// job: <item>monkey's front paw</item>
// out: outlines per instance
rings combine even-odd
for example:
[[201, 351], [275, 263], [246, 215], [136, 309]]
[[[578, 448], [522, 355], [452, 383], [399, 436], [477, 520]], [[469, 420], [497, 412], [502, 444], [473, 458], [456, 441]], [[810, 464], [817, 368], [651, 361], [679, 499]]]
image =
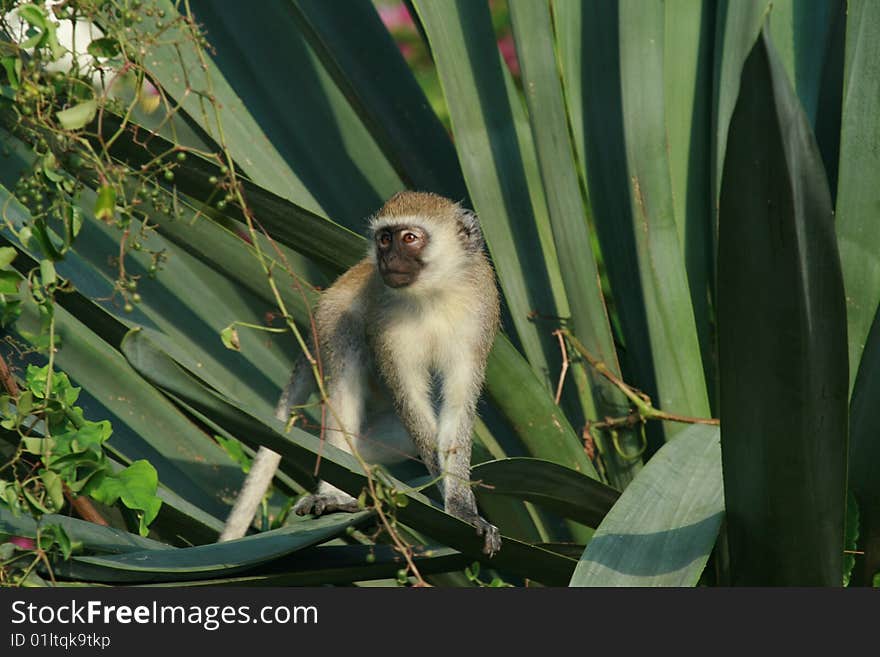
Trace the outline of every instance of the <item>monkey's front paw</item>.
[[303, 497], [293, 506], [293, 512], [300, 516], [312, 514], [318, 516], [328, 513], [337, 512], [344, 512], [353, 513], [359, 511], [356, 499], [346, 494], [332, 493], [321, 493], [317, 494], [308, 494]]
[[498, 528], [479, 516], [474, 522], [477, 528], [477, 534], [484, 537], [484, 545], [483, 552], [491, 558], [501, 549], [501, 538]]

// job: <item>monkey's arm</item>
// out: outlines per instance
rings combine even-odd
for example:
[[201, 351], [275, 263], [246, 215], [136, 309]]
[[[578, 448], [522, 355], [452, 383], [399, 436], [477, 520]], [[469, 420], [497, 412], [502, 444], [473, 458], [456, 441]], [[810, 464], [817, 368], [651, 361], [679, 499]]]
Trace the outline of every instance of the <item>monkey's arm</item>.
[[500, 549], [501, 541], [498, 528], [482, 518], [479, 514], [470, 479], [470, 464], [475, 407], [482, 381], [482, 368], [464, 359], [451, 359], [444, 375], [443, 390], [443, 402], [439, 415], [437, 438], [437, 446], [440, 468], [443, 473], [444, 508], [446, 512], [476, 525], [478, 533], [484, 537], [484, 552], [491, 556]]
[[[325, 438], [332, 445], [350, 453], [356, 449], [363, 421], [364, 407], [364, 399], [366, 392], [366, 371], [362, 356], [357, 349], [351, 349], [337, 361], [331, 361], [330, 365], [339, 364], [331, 374], [328, 393], [327, 425], [325, 429]], [[313, 514], [318, 515], [333, 511], [356, 512], [358, 508], [356, 499], [347, 493], [321, 479], [317, 492], [303, 497], [293, 506], [293, 511], [299, 515]]]

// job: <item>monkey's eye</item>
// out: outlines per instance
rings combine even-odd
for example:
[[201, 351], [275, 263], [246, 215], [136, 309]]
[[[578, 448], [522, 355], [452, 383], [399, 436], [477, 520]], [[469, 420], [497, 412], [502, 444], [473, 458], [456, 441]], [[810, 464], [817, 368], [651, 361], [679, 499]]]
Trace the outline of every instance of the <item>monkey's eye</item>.
[[406, 232], [402, 237], [404, 243], [411, 244], [418, 240], [418, 236], [411, 232]]
[[392, 241], [390, 233], [384, 232], [379, 235], [378, 239], [378, 243], [382, 246], [388, 246]]

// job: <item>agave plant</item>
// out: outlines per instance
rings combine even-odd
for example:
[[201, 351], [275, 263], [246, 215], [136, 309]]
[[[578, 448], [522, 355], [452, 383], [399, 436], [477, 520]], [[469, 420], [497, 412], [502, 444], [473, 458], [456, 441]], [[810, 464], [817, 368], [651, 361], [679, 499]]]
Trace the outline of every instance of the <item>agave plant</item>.
[[[538, 582], [553, 585], [819, 584], [868, 583], [879, 569], [877, 447], [870, 402], [876, 385], [879, 233], [872, 220], [877, 208], [880, 11], [868, 0], [685, 2], [507, 0], [521, 79], [515, 80], [498, 47], [489, 4], [449, 0], [414, 0], [406, 6], [433, 58], [450, 125], [447, 131], [372, 3], [275, 0], [258, 5], [80, 0], [45, 8], [17, 2], [5, 21], [3, 116], [2, 320], [10, 335], [1, 352], [10, 369], [3, 408], [0, 532], [53, 549], [37, 553], [25, 582], [271, 584], [434, 582], [453, 585]], [[282, 426], [271, 410], [310, 326], [310, 308], [321, 288], [363, 255], [365, 217], [403, 188], [429, 190], [463, 201], [479, 214], [504, 300], [504, 330], [492, 351], [475, 439], [473, 479], [482, 509], [505, 536], [502, 551], [487, 561], [473, 528], [437, 508], [419, 466], [381, 473], [320, 441], [320, 399], [304, 411], [305, 425]], [[277, 450], [283, 462], [254, 534], [230, 543], [214, 543], [256, 447]], [[287, 514], [294, 497], [313, 484], [317, 475], [365, 501], [363, 513], [303, 519]], [[87, 453], [79, 439], [65, 442], [76, 466], [61, 472], [49, 448], [84, 429], [74, 419], [113, 426]], [[94, 26], [83, 45], [62, 46], [58, 33], [75, 18]], [[85, 498], [106, 526], [71, 516]]]

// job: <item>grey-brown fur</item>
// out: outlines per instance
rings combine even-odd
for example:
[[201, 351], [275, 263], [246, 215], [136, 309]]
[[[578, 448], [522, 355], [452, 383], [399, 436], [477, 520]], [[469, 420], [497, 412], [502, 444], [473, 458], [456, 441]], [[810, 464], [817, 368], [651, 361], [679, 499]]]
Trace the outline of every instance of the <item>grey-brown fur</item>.
[[[315, 316], [329, 397], [327, 441], [346, 450], [372, 447], [361, 439], [372, 419], [392, 407], [432, 475], [441, 476], [445, 511], [474, 524], [485, 539], [485, 551], [491, 555], [501, 547], [498, 530], [479, 516], [469, 477], [472, 430], [487, 358], [499, 325], [499, 299], [493, 271], [483, 251], [483, 241], [475, 215], [447, 199], [429, 193], [403, 192], [389, 199], [372, 221], [373, 237], [383, 230], [397, 238], [401, 226], [423, 227], [413, 245], [399, 245], [407, 267], [419, 270], [414, 282], [398, 289], [386, 285], [375, 261], [383, 256], [374, 240], [371, 254], [340, 277], [321, 297]], [[303, 498], [294, 509], [298, 514], [356, 509], [353, 498], [324, 481], [316, 494]], [[296, 400], [286, 391], [277, 410], [283, 415]], [[440, 408], [431, 397], [433, 377], [440, 381]]]

